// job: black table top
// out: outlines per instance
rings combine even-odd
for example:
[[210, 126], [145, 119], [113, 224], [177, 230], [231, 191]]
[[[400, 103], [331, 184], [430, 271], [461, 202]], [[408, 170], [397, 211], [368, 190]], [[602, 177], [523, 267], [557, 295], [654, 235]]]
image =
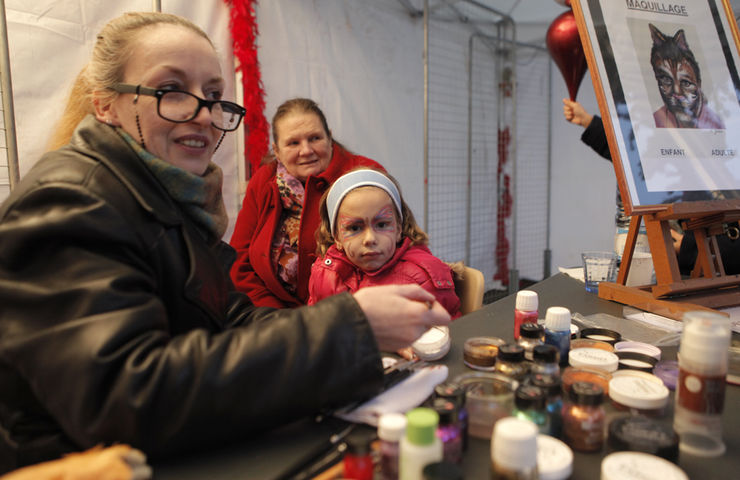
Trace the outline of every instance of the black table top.
[[[176, 479], [180, 480], [195, 479], [247, 478], [262, 479], [275, 478], [304, 453], [327, 439], [341, 427], [332, 421], [317, 423], [312, 419], [307, 419], [238, 444], [190, 455], [163, 463], [154, 463], [154, 477], [158, 480]], [[462, 373], [473, 371], [463, 364], [463, 343], [468, 337], [486, 335], [497, 336], [509, 341], [513, 341], [514, 309], [515, 296], [511, 295], [457, 320], [451, 326], [452, 347], [449, 353], [441, 362], [448, 366], [450, 379]], [[679, 465], [693, 479], [737, 479], [740, 468], [740, 387], [727, 385], [723, 421], [723, 435], [727, 450], [723, 456], [715, 458], [702, 458], [681, 453]], [[538, 293], [540, 317], [551, 306], [562, 306], [585, 316], [601, 312], [621, 318], [623, 305], [600, 299], [597, 295], [586, 292], [583, 283], [560, 274], [529, 287]], [[490, 441], [471, 438], [463, 463], [465, 478], [477, 479], [490, 478]], [[599, 478], [601, 460], [609, 452], [605, 450], [599, 453], [575, 453], [573, 480]], [[675, 358], [676, 348], [663, 349], [663, 358]], [[662, 421], [670, 424], [673, 410], [671, 400], [667, 416]]]

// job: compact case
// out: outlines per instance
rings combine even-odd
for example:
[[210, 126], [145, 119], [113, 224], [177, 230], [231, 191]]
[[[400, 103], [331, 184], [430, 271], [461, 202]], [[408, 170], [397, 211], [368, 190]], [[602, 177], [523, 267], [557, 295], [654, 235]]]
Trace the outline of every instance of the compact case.
[[658, 417], [663, 415], [669, 398], [669, 391], [660, 378], [648, 373], [631, 370], [621, 370], [614, 373], [610, 381], [608, 394], [617, 410], [629, 410], [631, 413]]

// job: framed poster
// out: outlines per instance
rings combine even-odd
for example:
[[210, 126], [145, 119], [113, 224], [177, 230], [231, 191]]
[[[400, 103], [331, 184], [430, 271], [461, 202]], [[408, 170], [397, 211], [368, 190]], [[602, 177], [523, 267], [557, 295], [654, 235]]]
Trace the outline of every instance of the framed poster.
[[738, 28], [727, 0], [571, 0], [602, 115], [621, 194], [628, 214], [662, 211], [669, 204], [685, 203], [689, 210], [704, 212], [740, 210], [740, 57], [738, 53]]

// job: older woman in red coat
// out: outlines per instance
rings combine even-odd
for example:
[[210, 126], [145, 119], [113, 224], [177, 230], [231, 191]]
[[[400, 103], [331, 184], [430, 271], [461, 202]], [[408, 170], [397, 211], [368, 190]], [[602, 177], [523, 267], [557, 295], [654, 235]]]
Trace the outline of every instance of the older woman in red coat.
[[352, 154], [332, 138], [325, 116], [316, 103], [310, 99], [296, 98], [285, 102], [278, 109], [272, 120], [274, 161], [262, 166], [250, 180], [230, 244], [237, 250], [237, 259], [232, 268], [231, 275], [236, 287], [247, 294], [256, 306], [294, 307], [306, 304], [308, 299], [308, 282], [312, 265], [316, 257], [315, 232], [319, 225], [319, 201], [324, 192], [339, 176], [361, 165], [383, 170], [382, 166], [368, 158]]

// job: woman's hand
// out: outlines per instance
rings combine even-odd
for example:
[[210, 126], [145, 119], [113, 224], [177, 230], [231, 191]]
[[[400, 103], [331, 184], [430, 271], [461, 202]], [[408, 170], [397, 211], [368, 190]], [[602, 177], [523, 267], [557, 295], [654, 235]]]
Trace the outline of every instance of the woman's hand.
[[440, 303], [436, 301], [434, 296], [417, 284], [368, 287], [358, 290], [353, 295], [365, 314], [373, 331], [380, 350], [385, 351], [395, 351], [408, 346], [416, 340], [431, 327], [437, 325], [448, 325], [451, 320], [450, 315]]
[[563, 113], [566, 120], [572, 123], [583, 126], [585, 129], [589, 126], [593, 118], [578, 102], [563, 98]]
[[680, 251], [681, 245], [683, 238], [683, 234], [671, 229], [670, 232], [673, 242], [673, 246], [676, 253], [677, 255]]

